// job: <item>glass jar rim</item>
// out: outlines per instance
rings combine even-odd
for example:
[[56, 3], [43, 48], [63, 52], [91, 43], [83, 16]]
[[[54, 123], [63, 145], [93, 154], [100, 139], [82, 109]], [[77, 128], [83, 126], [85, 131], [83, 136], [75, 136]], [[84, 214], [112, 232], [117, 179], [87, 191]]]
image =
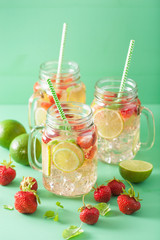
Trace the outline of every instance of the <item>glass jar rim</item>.
[[[93, 125], [93, 113], [91, 108], [89, 105], [81, 103], [69, 101], [67, 102], [65, 101], [60, 103], [65, 114], [66, 115], [68, 114], [70, 117], [67, 118], [67, 122], [61, 118], [61, 117], [57, 108], [56, 104], [52, 105], [47, 111], [47, 116], [46, 125], [52, 128], [56, 127], [55, 126], [55, 124], [58, 128], [58, 126], [71, 127], [80, 125], [84, 124], [84, 128], [82, 126], [81, 130], [83, 129]], [[79, 116], [75, 118], [74, 116]], [[68, 122], [69, 119], [69, 124]]]
[[[64, 61], [62, 64], [60, 76], [59, 78], [61, 78], [65, 79], [69, 77], [69, 75], [71, 75], [74, 81], [80, 77], [80, 71], [79, 66], [76, 62], [72, 61]], [[58, 66], [58, 61], [54, 60], [50, 60], [50, 61], [43, 62], [40, 66], [40, 80], [45, 80], [49, 78], [53, 77], [54, 74], [56, 77]]]
[[135, 81], [129, 78], [126, 79], [125, 88], [124, 86], [124, 91], [120, 92], [119, 91], [121, 82], [120, 78], [115, 78], [105, 77], [107, 78], [102, 78], [96, 82], [95, 87], [95, 92], [94, 96], [100, 100], [102, 96], [105, 96], [105, 100], [108, 101], [110, 101], [116, 98], [119, 100], [124, 100], [124, 98], [128, 98], [129, 97], [131, 101], [135, 99], [137, 97], [138, 91], [137, 85]]

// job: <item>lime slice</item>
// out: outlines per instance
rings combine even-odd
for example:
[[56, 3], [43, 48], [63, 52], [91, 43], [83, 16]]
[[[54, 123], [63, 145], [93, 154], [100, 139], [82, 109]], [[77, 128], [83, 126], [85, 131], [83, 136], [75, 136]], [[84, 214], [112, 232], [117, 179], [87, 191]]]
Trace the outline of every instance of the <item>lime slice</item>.
[[84, 160], [84, 154], [80, 147], [77, 146], [77, 145], [70, 142], [65, 141], [56, 145], [53, 150], [53, 162], [56, 167], [61, 170], [65, 172], [71, 172], [75, 170], [81, 166], [83, 164]]
[[118, 111], [108, 109], [104, 108], [100, 108], [102, 109], [96, 111], [94, 115], [94, 121], [95, 125], [97, 125], [99, 135], [104, 138], [111, 139], [112, 139], [119, 136], [123, 130], [123, 121]]
[[138, 183], [143, 181], [149, 177], [152, 171], [153, 167], [154, 166], [150, 163], [144, 161], [138, 160], [125, 160], [119, 163], [119, 170], [121, 175], [124, 179], [129, 180], [129, 181], [134, 183]]
[[43, 108], [37, 108], [35, 112], [35, 121], [36, 125], [44, 125], [46, 121], [46, 117], [47, 111]]

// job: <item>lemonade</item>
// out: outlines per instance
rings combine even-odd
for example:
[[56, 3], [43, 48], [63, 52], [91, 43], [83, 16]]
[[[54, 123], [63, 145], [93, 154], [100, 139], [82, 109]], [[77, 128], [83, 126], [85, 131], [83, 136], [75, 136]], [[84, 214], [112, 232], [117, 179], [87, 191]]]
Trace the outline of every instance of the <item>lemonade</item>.
[[[140, 147], [140, 115], [143, 110], [141, 103], [138, 97], [137, 88], [136, 84], [132, 79], [128, 79], [125, 86], [124, 91], [120, 97], [119, 97], [118, 93], [121, 80], [104, 79], [97, 82], [95, 89], [95, 97], [91, 105], [94, 115], [94, 122], [98, 129], [98, 159], [108, 163], [116, 164], [123, 160], [129, 159], [133, 159]], [[154, 121], [150, 119], [147, 108], [145, 114], [147, 117], [148, 125], [153, 126], [152, 128], [154, 129]], [[149, 131], [150, 137], [150, 146], [152, 146], [154, 139], [154, 130], [152, 135]]]
[[29, 124], [30, 128], [31, 128], [36, 125], [42, 125], [45, 123], [46, 119], [47, 109], [55, 103], [50, 91], [47, 83], [47, 79], [51, 79], [51, 81], [54, 87], [58, 97], [60, 101], [71, 101], [76, 102], [85, 103], [86, 99], [85, 89], [85, 85], [80, 80], [80, 75], [79, 68], [77, 64], [73, 62], [69, 62], [63, 63], [62, 68], [62, 72], [59, 77], [59, 82], [56, 81], [56, 75], [58, 63], [55, 61], [51, 61], [49, 62], [43, 63], [40, 68], [40, 78], [39, 82], [36, 82], [34, 86], [34, 92], [32, 96], [30, 97], [29, 102]]
[[[43, 131], [42, 140], [42, 161], [43, 183], [46, 189], [58, 195], [61, 195], [69, 197], [73, 197], [82, 195], [88, 193], [92, 188], [96, 181], [97, 177], [97, 132], [96, 128], [93, 123], [92, 114], [91, 108], [87, 105], [78, 103], [70, 102], [61, 103], [64, 112], [69, 123], [64, 123], [64, 120], [61, 119], [59, 113], [54, 105], [48, 110], [47, 114], [47, 118], [46, 125]], [[35, 168], [34, 161], [33, 159], [30, 159], [31, 166]], [[35, 129], [32, 134], [32, 139], [36, 133]]]

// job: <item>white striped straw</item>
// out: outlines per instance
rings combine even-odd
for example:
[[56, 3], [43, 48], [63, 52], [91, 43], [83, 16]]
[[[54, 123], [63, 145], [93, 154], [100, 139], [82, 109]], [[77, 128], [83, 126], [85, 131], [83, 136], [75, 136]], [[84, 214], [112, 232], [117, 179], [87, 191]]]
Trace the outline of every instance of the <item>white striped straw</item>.
[[63, 54], [65, 41], [66, 35], [67, 24], [65, 22], [63, 25], [62, 36], [60, 50], [59, 56], [58, 67], [57, 72], [56, 83], [59, 83], [60, 81], [60, 76], [62, 64], [63, 58]]

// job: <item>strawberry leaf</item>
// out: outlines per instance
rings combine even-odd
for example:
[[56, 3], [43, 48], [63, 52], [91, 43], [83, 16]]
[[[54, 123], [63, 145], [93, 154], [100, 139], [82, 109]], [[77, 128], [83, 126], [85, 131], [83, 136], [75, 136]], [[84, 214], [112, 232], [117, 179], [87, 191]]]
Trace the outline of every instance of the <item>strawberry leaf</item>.
[[55, 216], [55, 212], [53, 211], [46, 211], [46, 212], [43, 217], [47, 218], [48, 219], [54, 218]]
[[10, 210], [14, 210], [14, 207], [13, 207], [9, 205], [3, 205], [4, 209]]
[[57, 213], [54, 218], [54, 221], [58, 221], [59, 219], [58, 213]]
[[101, 216], [104, 216], [111, 210], [108, 204], [106, 203], [99, 203], [100, 204], [96, 204], [94, 207], [98, 209]]
[[64, 207], [63, 204], [62, 206], [60, 202], [56, 202], [56, 205], [61, 208], [65, 208]]
[[64, 239], [69, 239], [79, 235], [82, 233], [83, 233], [83, 228], [82, 230], [80, 225], [80, 227], [74, 226], [76, 225], [71, 225], [71, 226], [63, 231], [62, 235]]

